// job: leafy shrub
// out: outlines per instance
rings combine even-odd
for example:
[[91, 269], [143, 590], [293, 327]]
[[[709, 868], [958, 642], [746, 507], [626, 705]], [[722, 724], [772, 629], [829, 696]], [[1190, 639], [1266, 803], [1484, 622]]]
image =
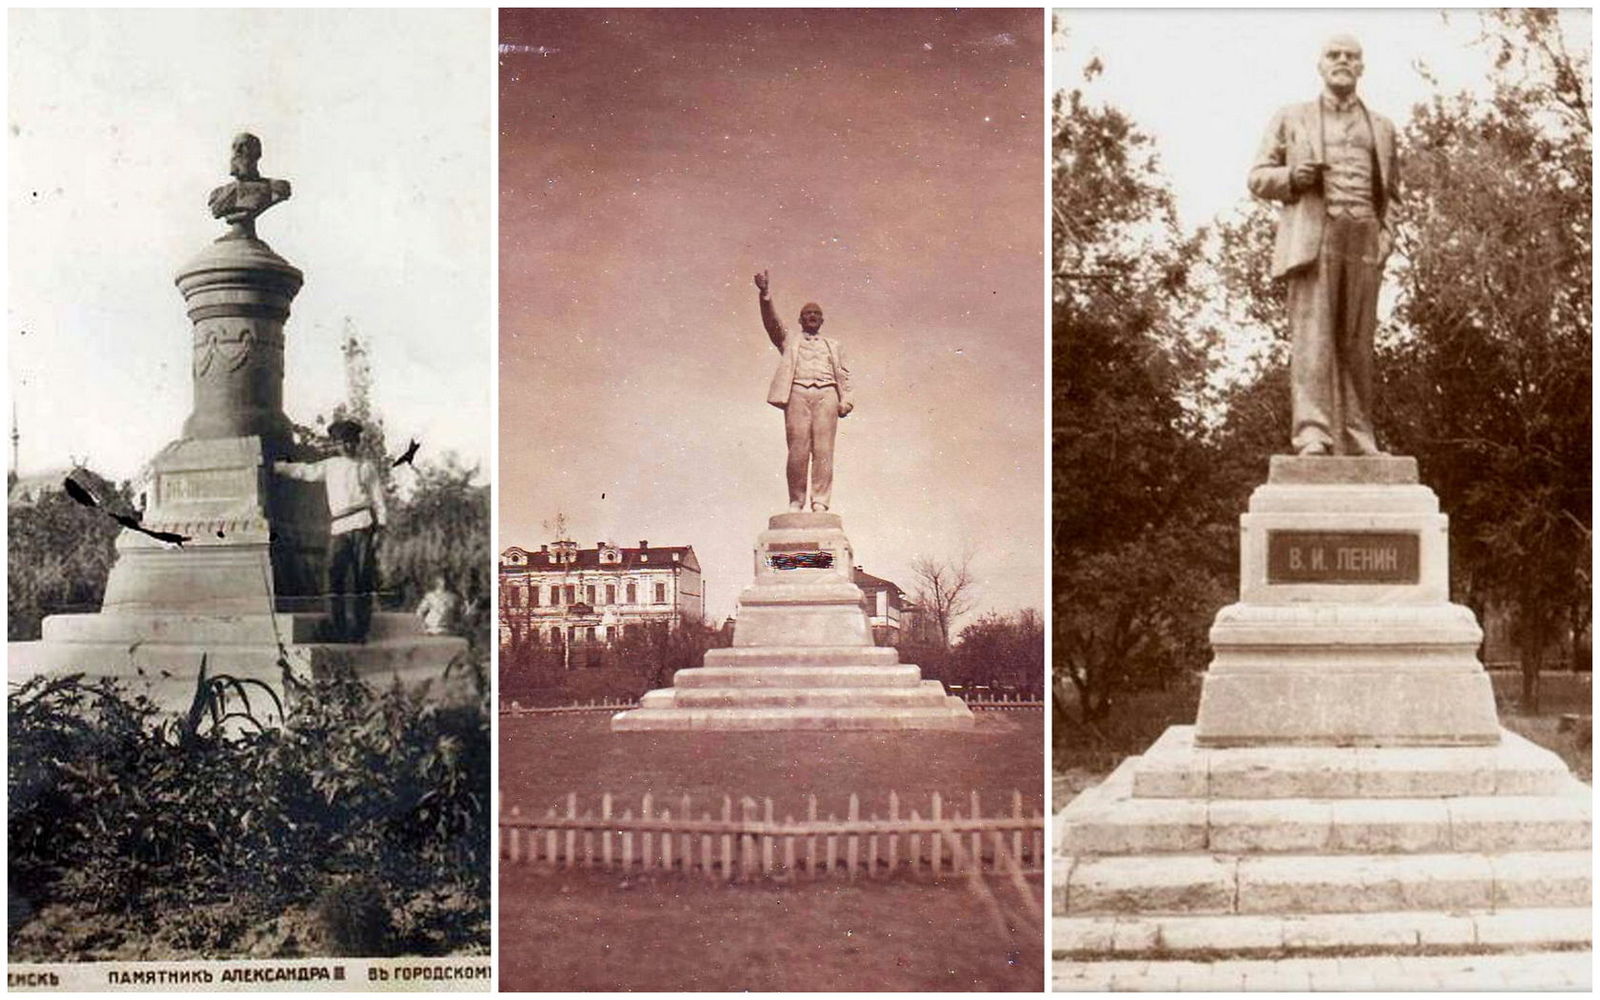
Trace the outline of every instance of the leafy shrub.
[[[414, 691], [375, 692], [351, 677], [322, 680], [291, 696], [284, 726], [236, 735], [215, 731], [195, 739], [146, 699], [128, 697], [112, 681], [64, 677], [32, 680], [8, 697], [10, 884], [34, 912], [61, 902], [86, 915], [118, 915], [130, 926], [195, 922], [188, 936], [163, 926], [162, 936], [212, 956], [237, 952], [241, 925], [205, 909], [211, 903], [230, 903], [226, 912], [268, 921], [294, 907], [312, 906], [358, 875], [374, 887], [366, 895], [405, 909], [415, 897], [451, 891], [459, 905], [435, 909], [395, 945], [402, 950], [445, 951], [486, 948], [489, 854], [489, 727], [481, 706], [433, 706]], [[328, 927], [329, 946], [338, 947], [343, 928]]]

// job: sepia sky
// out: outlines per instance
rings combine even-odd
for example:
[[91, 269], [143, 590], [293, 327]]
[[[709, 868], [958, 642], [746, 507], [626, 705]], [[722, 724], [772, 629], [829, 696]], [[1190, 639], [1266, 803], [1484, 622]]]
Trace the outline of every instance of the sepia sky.
[[[1323, 87], [1316, 66], [1321, 45], [1332, 33], [1351, 32], [1362, 42], [1365, 67], [1358, 89], [1366, 104], [1403, 127], [1413, 105], [1428, 100], [1435, 89], [1416, 67], [1426, 67], [1444, 93], [1485, 92], [1494, 49], [1472, 44], [1482, 31], [1478, 13], [1472, 10], [1400, 9], [1373, 8], [1350, 10], [1067, 9], [1059, 11], [1052, 69], [1055, 90], [1083, 86], [1086, 93], [1128, 112], [1139, 129], [1154, 138], [1164, 172], [1171, 180], [1182, 222], [1197, 227], [1249, 200], [1244, 179], [1273, 111], [1286, 104], [1313, 99]], [[1591, 41], [1591, 12], [1568, 8], [1561, 15], [1569, 48], [1587, 51]], [[1091, 83], [1083, 83], [1083, 68], [1096, 56], [1103, 62], [1103, 73]]]
[[752, 274], [769, 267], [777, 311], [791, 324], [808, 299], [824, 306], [824, 333], [846, 345], [858, 407], [839, 427], [834, 503], [863, 567], [911, 590], [911, 559], [975, 550], [979, 612], [1044, 605], [1043, 13], [1035, 11], [518, 11], [501, 13], [501, 316], [500, 547], [549, 542], [560, 511], [576, 541], [694, 545], [706, 575], [708, 615], [720, 621], [752, 578], [751, 549], [768, 516], [786, 509], [782, 413], [764, 400], [777, 357], [760, 324]]
[[259, 219], [259, 236], [306, 274], [286, 328], [285, 410], [307, 425], [345, 397], [340, 345], [347, 317], [370, 347], [374, 403], [396, 448], [413, 436], [423, 442], [421, 460], [453, 449], [471, 464], [489, 460], [492, 303], [492, 17], [489, 11], [32, 11], [9, 13], [9, 381], [21, 433], [20, 466], [24, 474], [58, 468], [77, 457], [111, 478], [130, 478], [179, 432], [192, 403], [190, 327], [173, 275], [226, 228], [207, 211], [207, 193], [228, 180], [229, 142], [238, 131], [251, 130], [263, 140], [262, 174], [291, 181], [294, 196]]

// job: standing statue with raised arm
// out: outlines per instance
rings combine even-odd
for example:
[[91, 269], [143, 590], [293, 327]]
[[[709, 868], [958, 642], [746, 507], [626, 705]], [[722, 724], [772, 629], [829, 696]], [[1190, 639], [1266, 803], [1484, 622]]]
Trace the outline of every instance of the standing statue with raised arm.
[[1248, 178], [1252, 194], [1282, 203], [1272, 263], [1273, 277], [1286, 277], [1291, 338], [1292, 445], [1299, 455], [1379, 454], [1372, 423], [1373, 346], [1379, 288], [1384, 264], [1393, 246], [1391, 212], [1398, 190], [1395, 128], [1389, 120], [1369, 110], [1355, 93], [1364, 67], [1360, 43], [1349, 35], [1336, 35], [1323, 46], [1317, 66], [1325, 86], [1317, 100], [1285, 107], [1273, 117]]
[[807, 302], [800, 311], [801, 336], [794, 336], [784, 327], [772, 304], [767, 270], [755, 275], [762, 320], [771, 341], [782, 356], [769, 388], [768, 403], [784, 410], [788, 456], [786, 468], [790, 512], [805, 511], [808, 498], [808, 471], [810, 483], [809, 502], [811, 511], [827, 511], [831, 505], [834, 444], [838, 420], [853, 411], [849, 370], [840, 344], [819, 334], [824, 318], [819, 304]]

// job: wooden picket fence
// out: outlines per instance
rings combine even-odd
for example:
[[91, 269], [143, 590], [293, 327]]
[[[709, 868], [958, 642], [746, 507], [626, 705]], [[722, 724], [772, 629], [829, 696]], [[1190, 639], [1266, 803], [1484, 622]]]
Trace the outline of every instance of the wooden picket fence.
[[808, 796], [805, 818], [776, 820], [773, 799], [742, 798], [737, 815], [732, 797], [722, 798], [719, 819], [703, 809], [698, 820], [689, 795], [668, 806], [644, 794], [637, 816], [631, 809], [618, 811], [612, 794], [601, 795], [598, 813], [579, 810], [577, 793], [567, 795], [564, 809], [550, 807], [542, 817], [523, 814], [516, 806], [501, 816], [501, 853], [509, 863], [533, 863], [559, 868], [599, 868], [624, 871], [642, 870], [698, 874], [714, 881], [791, 880], [828, 876], [879, 877], [901, 872], [1038, 874], [1044, 871], [1045, 821], [1037, 804], [1025, 813], [1022, 793], [1012, 792], [1009, 814], [983, 817], [978, 792], [973, 791], [965, 816], [959, 808], [949, 809], [939, 793], [933, 793], [926, 818], [915, 808], [903, 814], [898, 794], [890, 793], [886, 816], [862, 815], [858, 795], [850, 794], [845, 818], [819, 816], [817, 796]]
[[[523, 706], [514, 701], [501, 703], [500, 714], [512, 716], [567, 714], [605, 712], [612, 713], [637, 708], [640, 703], [635, 699], [601, 699], [588, 702], [557, 706]], [[1019, 695], [1001, 694], [980, 699], [968, 700], [962, 696], [969, 708], [975, 711], [992, 710], [1042, 710], [1045, 702], [1037, 699], [1026, 699]]]
[[636, 708], [640, 705], [637, 699], [599, 699], [588, 702], [559, 706], [523, 706], [514, 701], [501, 703], [500, 711], [502, 715], [520, 716], [528, 715], [565, 714], [600, 712], [616, 712]]
[[958, 696], [965, 701], [970, 710], [1043, 710], [1044, 702], [1040, 699], [1025, 698], [1021, 695], [1002, 692], [998, 694], [987, 694], [981, 697], [971, 697], [965, 692], [958, 692]]

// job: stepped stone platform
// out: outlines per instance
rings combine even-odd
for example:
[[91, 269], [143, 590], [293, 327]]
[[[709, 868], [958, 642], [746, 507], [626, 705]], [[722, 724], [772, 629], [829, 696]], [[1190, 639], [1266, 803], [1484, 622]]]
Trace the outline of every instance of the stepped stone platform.
[[759, 536], [755, 556], [755, 583], [741, 594], [732, 648], [708, 650], [702, 667], [678, 671], [672, 688], [648, 691], [637, 708], [614, 716], [613, 730], [853, 730], [970, 728], [975, 720], [963, 701], [946, 693], [940, 681], [923, 679], [917, 666], [899, 663], [895, 648], [874, 646], [860, 591], [853, 581], [853, 555], [839, 516], [831, 513], [789, 513], [770, 517], [768, 530]]
[[[1486, 676], [1476, 659], [1478, 628], [1467, 609], [1447, 603], [1444, 524], [1409, 459], [1274, 459], [1272, 475], [1243, 518], [1241, 602], [1219, 612], [1212, 634], [1215, 658], [1205, 681], [1196, 725], [1171, 727], [1145, 754], [1127, 759], [1101, 784], [1078, 795], [1057, 816], [1052, 927], [1057, 989], [1385, 989], [1586, 987], [1591, 933], [1591, 790], [1554, 754], [1499, 726]], [[1353, 956], [1386, 958], [1378, 976], [1340, 974]], [[1476, 978], [1474, 961], [1517, 973]], [[1449, 959], [1449, 977], [1430, 976]]]
[[430, 685], [430, 692], [442, 698], [467, 697], [475, 691], [474, 682], [460, 662], [468, 650], [465, 638], [425, 635], [413, 614], [375, 613], [367, 643], [357, 644], [327, 642], [319, 638], [327, 632], [327, 615], [305, 612], [247, 615], [205, 615], [123, 611], [46, 617], [41, 641], [7, 644], [8, 681], [14, 685], [40, 674], [82, 673], [90, 677], [113, 677], [165, 708], [181, 712], [190, 706], [202, 656], [209, 675], [224, 674], [265, 682], [283, 694], [282, 658], [300, 681], [347, 669], [375, 687]]

